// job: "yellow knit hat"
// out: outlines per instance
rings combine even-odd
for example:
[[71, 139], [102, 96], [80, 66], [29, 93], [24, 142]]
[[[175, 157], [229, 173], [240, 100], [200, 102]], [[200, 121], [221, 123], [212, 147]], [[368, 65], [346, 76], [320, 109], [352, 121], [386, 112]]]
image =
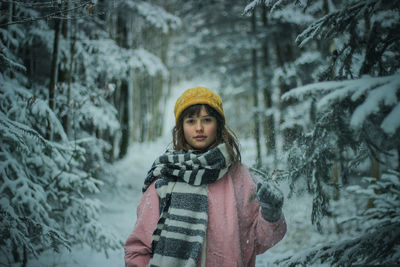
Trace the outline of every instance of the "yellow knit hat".
[[207, 104], [218, 112], [222, 117], [225, 122], [224, 110], [223, 110], [221, 98], [217, 94], [213, 92], [209, 89], [204, 87], [196, 87], [187, 90], [177, 99], [174, 110], [175, 115], [176, 123], [178, 123], [179, 117], [184, 110], [188, 107], [192, 105], [199, 104]]

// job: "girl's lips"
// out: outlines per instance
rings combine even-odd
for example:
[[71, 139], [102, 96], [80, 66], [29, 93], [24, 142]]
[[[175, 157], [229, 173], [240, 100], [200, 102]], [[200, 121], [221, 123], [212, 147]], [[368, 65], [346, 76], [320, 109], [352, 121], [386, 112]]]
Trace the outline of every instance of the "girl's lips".
[[201, 141], [207, 138], [204, 136], [197, 136], [193, 138], [198, 141]]

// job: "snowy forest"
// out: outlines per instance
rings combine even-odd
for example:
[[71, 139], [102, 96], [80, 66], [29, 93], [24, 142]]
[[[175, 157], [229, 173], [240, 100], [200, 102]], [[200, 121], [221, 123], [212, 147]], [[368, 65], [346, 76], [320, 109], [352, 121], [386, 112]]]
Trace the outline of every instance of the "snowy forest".
[[0, 0], [0, 214], [0, 266], [123, 266], [123, 244], [135, 223], [136, 209], [145, 175], [152, 162], [171, 142], [173, 107], [177, 95], [190, 87], [207, 86], [222, 97], [228, 124], [239, 137], [244, 161], [259, 179], [271, 179], [275, 170], [282, 170], [276, 180], [285, 194], [284, 213], [289, 227], [285, 238], [273, 248], [257, 257], [257, 266], [310, 266], [393, 265], [400, 263], [400, 1], [386, 0], [149, 0]]

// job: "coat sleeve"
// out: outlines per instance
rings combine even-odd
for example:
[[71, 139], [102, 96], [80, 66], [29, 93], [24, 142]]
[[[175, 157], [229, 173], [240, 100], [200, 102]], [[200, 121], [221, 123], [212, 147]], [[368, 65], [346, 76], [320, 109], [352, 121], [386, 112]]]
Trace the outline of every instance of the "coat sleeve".
[[159, 217], [159, 198], [155, 190], [154, 182], [150, 186], [143, 195], [137, 208], [137, 220], [133, 230], [126, 241], [124, 246], [125, 254], [125, 267], [143, 267], [148, 265], [151, 255], [152, 250], [151, 246], [152, 240], [152, 235], [157, 225]]
[[[239, 225], [241, 233], [245, 233], [241, 239], [248, 239], [249, 236], [252, 236], [254, 240], [254, 251], [257, 255], [263, 253], [281, 240], [286, 233], [287, 227], [283, 213], [281, 219], [273, 223], [269, 222], [262, 217], [260, 210], [260, 206], [256, 197], [255, 198], [256, 190], [256, 186], [247, 167], [243, 165], [238, 166], [237, 174], [239, 177], [234, 178], [237, 182], [235, 184], [238, 200], [243, 205], [240, 205], [240, 221]], [[240, 241], [244, 243], [244, 240]]]

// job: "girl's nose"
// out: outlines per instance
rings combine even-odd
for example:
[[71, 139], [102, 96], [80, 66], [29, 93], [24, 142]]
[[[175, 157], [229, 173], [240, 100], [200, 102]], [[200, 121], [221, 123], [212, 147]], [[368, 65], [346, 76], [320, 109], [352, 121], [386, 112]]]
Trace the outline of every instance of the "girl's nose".
[[203, 126], [201, 122], [202, 121], [198, 121], [196, 124], [196, 130], [198, 131], [202, 131], [203, 130]]

